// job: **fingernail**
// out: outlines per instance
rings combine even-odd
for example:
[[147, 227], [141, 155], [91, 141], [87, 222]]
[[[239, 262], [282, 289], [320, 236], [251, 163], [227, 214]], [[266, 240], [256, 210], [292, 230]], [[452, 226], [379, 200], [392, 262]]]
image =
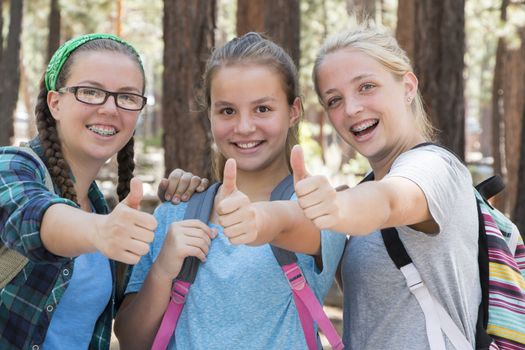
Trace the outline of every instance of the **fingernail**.
[[200, 192], [204, 190], [202, 186], [198, 186], [196, 189], [196, 191]]
[[188, 199], [188, 195], [183, 195], [182, 198], [183, 201], [187, 201]]
[[179, 204], [180, 203], [180, 199], [176, 196], [172, 198], [172, 202], [175, 204]]
[[171, 198], [169, 194], [165, 194], [165, 200], [167, 201], [171, 200]]

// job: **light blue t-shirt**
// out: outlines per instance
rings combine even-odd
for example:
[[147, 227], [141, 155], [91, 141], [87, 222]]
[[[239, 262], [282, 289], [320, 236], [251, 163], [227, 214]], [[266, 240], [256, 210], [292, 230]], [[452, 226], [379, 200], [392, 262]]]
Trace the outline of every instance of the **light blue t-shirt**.
[[[109, 260], [99, 252], [95, 252], [81, 255], [75, 258], [73, 272], [70, 282], [53, 315], [42, 347], [46, 350], [69, 349], [87, 349], [91, 340], [95, 324], [110, 300], [112, 289], [112, 278]], [[67, 269], [62, 273], [69, 273]]]
[[[218, 229], [218, 235], [212, 242], [206, 262], [201, 264], [195, 282], [191, 288], [184, 308], [178, 322], [175, 337], [171, 339], [169, 349], [307, 349], [306, 343], [290, 287], [268, 244], [257, 247], [231, 245], [223, 232], [222, 227], [209, 223], [209, 225]], [[332, 283], [335, 272], [344, 247], [345, 236], [334, 232], [322, 231], [322, 250], [323, 270], [319, 271], [312, 256], [298, 254], [299, 264], [317, 298], [322, 301]], [[187, 204], [183, 203], [176, 206], [168, 202], [161, 205], [155, 212], [158, 226], [149, 254], [142, 257], [140, 261], [134, 268], [126, 293], [137, 292], [141, 287], [153, 262], [157, 257], [164, 241], [167, 229], [171, 222], [183, 220]]]

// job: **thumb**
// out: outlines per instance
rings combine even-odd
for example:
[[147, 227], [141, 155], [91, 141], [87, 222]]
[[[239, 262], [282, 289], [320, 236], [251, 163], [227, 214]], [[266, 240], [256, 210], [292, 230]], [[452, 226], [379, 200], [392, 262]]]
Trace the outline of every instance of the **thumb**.
[[222, 191], [224, 198], [230, 195], [237, 189], [236, 184], [236, 161], [231, 158], [226, 161], [224, 168], [223, 179], [223, 191]]
[[135, 177], [131, 179], [130, 184], [130, 191], [127, 196], [123, 201], [123, 203], [129, 207], [134, 209], [138, 209], [143, 196], [143, 186], [142, 181]]
[[294, 179], [294, 184], [305, 178], [309, 176], [309, 175], [305, 167], [304, 156], [302, 148], [300, 145], [295, 145], [292, 149], [290, 156], [290, 163], [292, 168]]

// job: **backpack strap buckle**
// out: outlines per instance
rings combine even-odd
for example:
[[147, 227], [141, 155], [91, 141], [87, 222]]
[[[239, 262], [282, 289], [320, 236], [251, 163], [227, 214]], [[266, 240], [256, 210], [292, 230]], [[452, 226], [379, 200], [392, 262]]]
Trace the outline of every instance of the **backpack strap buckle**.
[[297, 263], [293, 263], [288, 265], [282, 266], [284, 272], [290, 286], [294, 290], [301, 290], [306, 286], [306, 281], [304, 276], [300, 268]]
[[189, 291], [190, 283], [180, 280], [175, 280], [171, 292], [171, 299], [174, 303], [179, 304], [184, 304], [186, 300], [187, 295]]

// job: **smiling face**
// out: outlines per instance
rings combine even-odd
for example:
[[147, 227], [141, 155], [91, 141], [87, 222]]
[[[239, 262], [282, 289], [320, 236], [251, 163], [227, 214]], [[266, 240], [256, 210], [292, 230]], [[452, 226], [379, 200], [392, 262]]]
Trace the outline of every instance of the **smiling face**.
[[298, 121], [300, 114], [300, 102], [297, 98], [292, 106], [288, 104], [281, 77], [278, 73], [262, 65], [252, 64], [239, 64], [218, 68], [211, 81], [211, 95], [210, 116], [212, 133], [219, 152], [227, 158], [234, 158], [237, 163], [238, 170], [247, 172], [271, 169], [279, 171], [287, 171], [288, 167], [285, 153], [288, 130]]
[[[94, 162], [103, 163], [125, 146], [133, 134], [139, 113], [138, 111], [128, 111], [117, 107], [114, 98], [110, 96], [103, 105], [89, 105], [76, 100], [74, 93], [50, 91], [48, 95], [48, 104], [53, 117], [56, 121], [57, 129], [65, 157], [70, 162]], [[106, 51], [95, 51], [91, 52], [80, 52], [76, 54], [64, 87], [83, 86], [94, 87], [114, 92], [129, 92], [139, 94], [143, 93], [143, 78], [142, 73], [137, 63], [127, 56], [121, 53]]]
[[317, 73], [318, 83], [321, 99], [327, 111], [330, 120], [342, 138], [359, 152], [369, 159], [370, 163], [381, 162], [393, 154], [409, 148], [423, 140], [410, 107], [417, 90], [417, 80], [412, 73], [407, 73], [402, 77], [396, 77], [381, 64], [370, 56], [360, 51], [351, 49], [341, 49], [327, 55], [322, 62]]

